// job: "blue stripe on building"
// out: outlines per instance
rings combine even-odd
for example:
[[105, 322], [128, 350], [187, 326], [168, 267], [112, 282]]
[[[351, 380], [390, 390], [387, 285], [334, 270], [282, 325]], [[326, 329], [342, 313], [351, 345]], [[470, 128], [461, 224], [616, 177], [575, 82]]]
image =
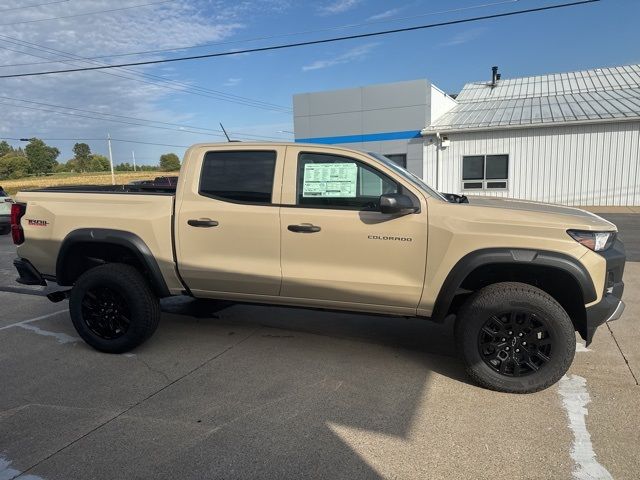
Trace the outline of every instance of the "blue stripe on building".
[[306, 143], [329, 144], [350, 143], [371, 142], [417, 138], [421, 138], [420, 130], [413, 130], [411, 131], [385, 132], [381, 133], [354, 135], [327, 137], [305, 138], [296, 139], [295, 143]]

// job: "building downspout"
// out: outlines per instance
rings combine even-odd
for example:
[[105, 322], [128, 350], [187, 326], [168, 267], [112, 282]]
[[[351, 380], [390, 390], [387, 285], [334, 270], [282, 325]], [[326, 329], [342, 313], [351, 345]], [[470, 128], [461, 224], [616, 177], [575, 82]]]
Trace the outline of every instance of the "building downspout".
[[436, 140], [435, 144], [436, 150], [436, 174], [435, 183], [436, 183], [435, 187], [436, 191], [440, 191], [440, 161], [441, 163], [440, 152], [441, 148], [440, 147], [440, 141], [441, 137], [439, 132], [436, 132]]

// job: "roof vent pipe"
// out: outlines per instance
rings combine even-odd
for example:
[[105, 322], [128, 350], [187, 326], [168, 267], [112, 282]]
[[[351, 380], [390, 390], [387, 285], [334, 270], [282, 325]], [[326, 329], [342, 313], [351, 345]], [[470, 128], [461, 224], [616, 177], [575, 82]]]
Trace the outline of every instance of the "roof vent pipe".
[[497, 85], [498, 79], [499, 81], [501, 76], [498, 72], [498, 66], [493, 66], [492, 69], [492, 76], [491, 87], [493, 88]]

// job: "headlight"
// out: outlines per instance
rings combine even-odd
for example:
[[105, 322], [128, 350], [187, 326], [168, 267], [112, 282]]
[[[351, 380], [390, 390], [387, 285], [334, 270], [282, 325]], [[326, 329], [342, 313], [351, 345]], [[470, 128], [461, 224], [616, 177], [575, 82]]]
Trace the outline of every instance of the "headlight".
[[608, 249], [613, 243], [616, 236], [616, 232], [597, 232], [591, 231], [569, 230], [566, 232], [575, 240], [591, 250], [599, 252]]

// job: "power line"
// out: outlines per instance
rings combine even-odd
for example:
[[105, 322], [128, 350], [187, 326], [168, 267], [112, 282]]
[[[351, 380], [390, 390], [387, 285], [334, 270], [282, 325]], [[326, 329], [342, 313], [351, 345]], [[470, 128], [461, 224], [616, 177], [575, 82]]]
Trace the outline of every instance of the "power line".
[[[4, 99], [32, 104], [60, 109], [64, 109], [69, 110], [96, 115], [119, 118], [141, 122], [154, 123], [179, 128], [173, 128], [173, 130], [190, 133], [207, 134], [212, 132], [218, 134], [224, 133], [221, 130], [175, 123], [152, 120], [142, 118], [123, 115], [107, 113], [91, 110], [82, 109], [63, 105], [58, 105], [42, 102], [11, 97], [4, 95], [0, 95], [0, 100]], [[250, 137], [269, 139], [281, 139], [281, 138], [269, 136], [249, 134], [241, 132], [229, 132], [234, 134], [249, 138]], [[203, 132], [196, 132], [192, 130], [200, 130]], [[103, 120], [115, 121], [107, 118]], [[17, 107], [21, 107], [21, 105], [13, 105]], [[186, 130], [191, 129], [192, 131]]]
[[[5, 105], [23, 109], [40, 111], [77, 118], [83, 118], [95, 120], [108, 121], [114, 123], [150, 128], [173, 131], [184, 133], [213, 136], [223, 138], [227, 138], [220, 133], [214, 133], [220, 131], [200, 131], [190, 130], [183, 128], [168, 127], [156, 125], [150, 125], [142, 122], [150, 122], [152, 121], [140, 119], [136, 121], [116, 120], [118, 119], [96, 117], [92, 115], [81, 114], [65, 112], [43, 108], [24, 105], [18, 105], [11, 103], [0, 101], [0, 105]], [[250, 134], [239, 132], [229, 132], [242, 138], [264, 140], [275, 140], [282, 141], [286, 139], [279, 137], [271, 137], [267, 136]], [[57, 107], [75, 110], [79, 110], [66, 107]], [[97, 112], [94, 112], [100, 115], [110, 115]], [[0, 97], [0, 98], [9, 98], [7, 97]]]
[[469, 18], [424, 25], [359, 34], [316, 40], [239, 50], [164, 59], [135, 62], [69, 69], [35, 72], [18, 74], [0, 75], [0, 78], [14, 78], [86, 71], [100, 70], [126, 67], [158, 64], [183, 61], [196, 60], [249, 53], [253, 53], [285, 49], [365, 38], [422, 30], [433, 28], [474, 22], [519, 15], [545, 11], [598, 2], [601, 0], [583, 0], [573, 2], [516, 11]]
[[170, 3], [174, 2], [174, 0], [164, 0], [162, 1], [149, 3], [116, 8], [112, 9], [96, 11], [70, 15], [46, 18], [42, 19], [36, 19], [0, 24], [0, 26], [4, 26], [34, 23], [53, 20], [73, 18], [90, 15], [114, 12], [155, 5]]
[[[124, 68], [123, 70], [137, 76], [140, 75], [147, 78], [156, 79], [158, 81], [148, 81], [135, 77], [127, 76], [110, 72], [101, 71], [100, 73], [149, 84], [176, 91], [201, 96], [252, 107], [275, 111], [283, 113], [290, 113], [291, 109], [283, 106], [211, 89], [191, 85], [186, 83], [168, 79], [151, 73], [137, 72], [135, 70]], [[58, 54], [68, 56], [70, 60], [97, 65], [109, 65], [107, 64], [90, 60], [80, 56], [67, 52], [29, 42], [4, 35], [0, 35], [0, 41], [26, 48], [41, 51], [48, 54]], [[4, 46], [0, 48], [39, 58], [46, 58], [32, 53], [16, 50]], [[73, 64], [68, 61], [60, 60], [61, 63]], [[159, 80], [162, 84], [158, 83]]]
[[[516, 3], [522, 0], [504, 0], [500, 1], [445, 10], [434, 12], [430, 12], [409, 16], [389, 18], [382, 20], [351, 24], [341, 25], [319, 29], [284, 33], [227, 41], [206, 43], [198, 45], [151, 50], [86, 57], [82, 57], [87, 60], [92, 60], [149, 54], [154, 54], [186, 50], [216, 46], [251, 42], [279, 38], [346, 29], [406, 20], [413, 20], [420, 17], [440, 15], [450, 13], [455, 13], [470, 10], [490, 7]], [[4, 65], [0, 65], [0, 68], [5, 68], [19, 66], [29, 66], [56, 63], [62, 63], [56, 59], [43, 62], [28, 62]]]
[[[189, 145], [178, 145], [170, 144], [156, 143], [140, 141], [125, 139], [123, 139], [111, 138], [112, 141], [126, 143], [130, 143], [147, 145], [156, 146], [163, 146], [181, 148], [188, 148], [191, 146]], [[104, 140], [106, 139], [101, 139]]]
[[3, 12], [18, 10], [23, 10], [28, 8], [32, 8], [49, 5], [55, 4], [66, 3], [70, 1], [71, 0], [55, 0], [57, 1], [52, 1], [44, 3], [37, 4], [31, 5], [27, 5], [18, 7], [14, 7], [2, 9], [1, 8], [0, 13]]
[[[158, 126], [147, 125], [143, 123], [105, 118], [101, 118], [88, 115], [64, 112], [48, 109], [23, 105], [17, 105], [5, 102], [0, 102], [0, 105], [5, 105], [23, 109], [40, 111], [73, 117], [76, 118], [83, 118], [95, 120], [99, 120], [128, 125], [137, 126], [148, 128], [153, 128], [174, 131], [178, 129]], [[182, 132], [205, 134], [204, 132], [194, 132], [185, 130], [181, 130]], [[222, 137], [224, 135], [211, 133], [210, 135]]]
[[[180, 145], [148, 142], [126, 139], [111, 138], [111, 141], [126, 143], [142, 144], [146, 145], [157, 146], [163, 146], [181, 148], [189, 148], [189, 145]], [[47, 141], [107, 141], [107, 138], [39, 138], [40, 140]], [[4, 140], [19, 141], [25, 141], [31, 139], [8, 137], [0, 137], [0, 139]]]

